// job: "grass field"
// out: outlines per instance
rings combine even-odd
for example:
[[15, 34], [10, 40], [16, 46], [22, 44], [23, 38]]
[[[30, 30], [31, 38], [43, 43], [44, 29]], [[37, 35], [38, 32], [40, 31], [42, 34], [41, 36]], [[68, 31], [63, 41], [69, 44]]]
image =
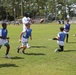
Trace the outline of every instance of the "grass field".
[[20, 53], [16, 53], [16, 48], [22, 44], [18, 42], [19, 38], [19, 35], [22, 30], [22, 25], [18, 26], [13, 25], [9, 25], [8, 28], [10, 40], [10, 45], [11, 47], [9, 55], [11, 56], [11, 59], [4, 58], [5, 52], [5, 47], [3, 46], [0, 50], [0, 75], [76, 75], [76, 37], [73, 37], [73, 34], [76, 33], [76, 25], [74, 24], [71, 25], [71, 28], [69, 36], [69, 43], [66, 43], [65, 41], [65, 51], [63, 52], [58, 53], [54, 53], [54, 51], [58, 46], [56, 42], [56, 41], [51, 40], [47, 40], [50, 39], [56, 36], [59, 31], [59, 27], [64, 25], [60, 25], [55, 23], [51, 23], [47, 24], [35, 24], [31, 25], [32, 30], [33, 28], [32, 34], [32, 38], [33, 36], [32, 42], [29, 38], [29, 45], [32, 47], [26, 50], [26, 54], [24, 55]]

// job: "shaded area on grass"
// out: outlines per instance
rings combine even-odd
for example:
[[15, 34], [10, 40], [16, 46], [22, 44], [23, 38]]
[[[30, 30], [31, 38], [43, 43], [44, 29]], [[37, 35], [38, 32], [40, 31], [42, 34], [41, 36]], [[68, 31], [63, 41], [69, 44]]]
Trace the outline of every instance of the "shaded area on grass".
[[14, 56], [16, 57], [11, 57], [11, 59], [25, 59], [22, 57]]
[[45, 46], [32, 46], [29, 48], [48, 48]]
[[76, 42], [68, 42], [68, 44], [75, 44]]
[[37, 56], [42, 55], [46, 55], [43, 53], [24, 53], [27, 55], [39, 55]]
[[65, 50], [67, 51], [63, 51], [66, 52], [75, 52], [76, 50]]
[[0, 64], [0, 68], [5, 67], [19, 67], [17, 65], [8, 63], [4, 63], [6, 64]]

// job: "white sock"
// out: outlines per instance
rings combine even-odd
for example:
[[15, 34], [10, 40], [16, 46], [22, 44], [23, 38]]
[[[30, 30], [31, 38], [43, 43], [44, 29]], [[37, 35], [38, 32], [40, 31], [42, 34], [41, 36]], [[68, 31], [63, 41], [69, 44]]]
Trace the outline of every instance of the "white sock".
[[27, 42], [27, 48], [29, 46]]

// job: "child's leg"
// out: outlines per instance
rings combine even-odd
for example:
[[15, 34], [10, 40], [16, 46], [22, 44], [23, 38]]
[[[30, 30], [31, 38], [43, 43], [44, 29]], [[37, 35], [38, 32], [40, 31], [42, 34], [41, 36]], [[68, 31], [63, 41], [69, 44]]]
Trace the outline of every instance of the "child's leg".
[[23, 48], [22, 53], [25, 54], [25, 50], [27, 47], [28, 42], [24, 42], [23, 44]]
[[17, 53], [19, 53], [20, 49], [23, 49], [25, 44], [26, 43], [22, 42], [22, 46], [21, 46], [17, 48]]
[[9, 45], [5, 45], [7, 49], [6, 50], [6, 54], [4, 55], [8, 55], [10, 49], [10, 45], [8, 44]]
[[27, 47], [27, 42], [22, 42], [22, 46], [18, 47], [17, 52], [18, 54], [19, 52], [20, 51], [18, 50], [23, 49], [22, 52], [24, 55], [24, 51]]
[[24, 47], [25, 46], [21, 46], [17, 48], [17, 53], [19, 53], [20, 49], [23, 49]]
[[30, 47], [27, 42], [27, 48], [31, 48]]
[[60, 48], [59, 51], [63, 51], [64, 50], [64, 46], [59, 45]]
[[25, 45], [22, 51], [23, 54], [25, 54], [25, 49], [28, 47], [26, 46]]
[[27, 48], [29, 46], [27, 42]]
[[0, 50], [2, 46], [3, 45], [0, 45]]
[[69, 34], [66, 34], [66, 42], [68, 43]]

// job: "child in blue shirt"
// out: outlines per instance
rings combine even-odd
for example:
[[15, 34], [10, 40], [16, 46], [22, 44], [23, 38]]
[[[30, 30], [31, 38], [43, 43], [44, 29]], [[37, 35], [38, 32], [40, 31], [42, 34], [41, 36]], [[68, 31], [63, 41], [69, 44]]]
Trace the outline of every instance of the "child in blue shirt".
[[66, 34], [62, 31], [64, 31], [64, 27], [60, 27], [60, 31], [55, 39], [54, 37], [53, 40], [57, 40], [58, 46], [59, 44], [59, 49], [56, 49], [55, 52], [60, 52], [64, 50], [64, 41]]
[[5, 56], [6, 58], [10, 58], [10, 56], [8, 56], [8, 55], [10, 48], [9, 41], [9, 37], [6, 35], [8, 35], [7, 24], [6, 23], [2, 23], [2, 29], [0, 29], [0, 47], [1, 49], [2, 45], [6, 46], [6, 52]]
[[21, 32], [20, 36], [20, 40], [19, 40], [22, 44], [22, 46], [18, 47], [17, 52], [18, 54], [21, 48], [22, 50], [23, 48], [22, 53], [25, 54], [25, 52], [24, 52], [27, 47], [27, 45], [29, 37], [30, 37], [31, 41], [32, 39], [32, 29], [30, 27], [30, 23], [27, 23], [26, 26], [26, 30]]
[[64, 26], [64, 32], [66, 35], [66, 43], [68, 43], [69, 34], [70, 28], [69, 20], [66, 20], [66, 24]]

